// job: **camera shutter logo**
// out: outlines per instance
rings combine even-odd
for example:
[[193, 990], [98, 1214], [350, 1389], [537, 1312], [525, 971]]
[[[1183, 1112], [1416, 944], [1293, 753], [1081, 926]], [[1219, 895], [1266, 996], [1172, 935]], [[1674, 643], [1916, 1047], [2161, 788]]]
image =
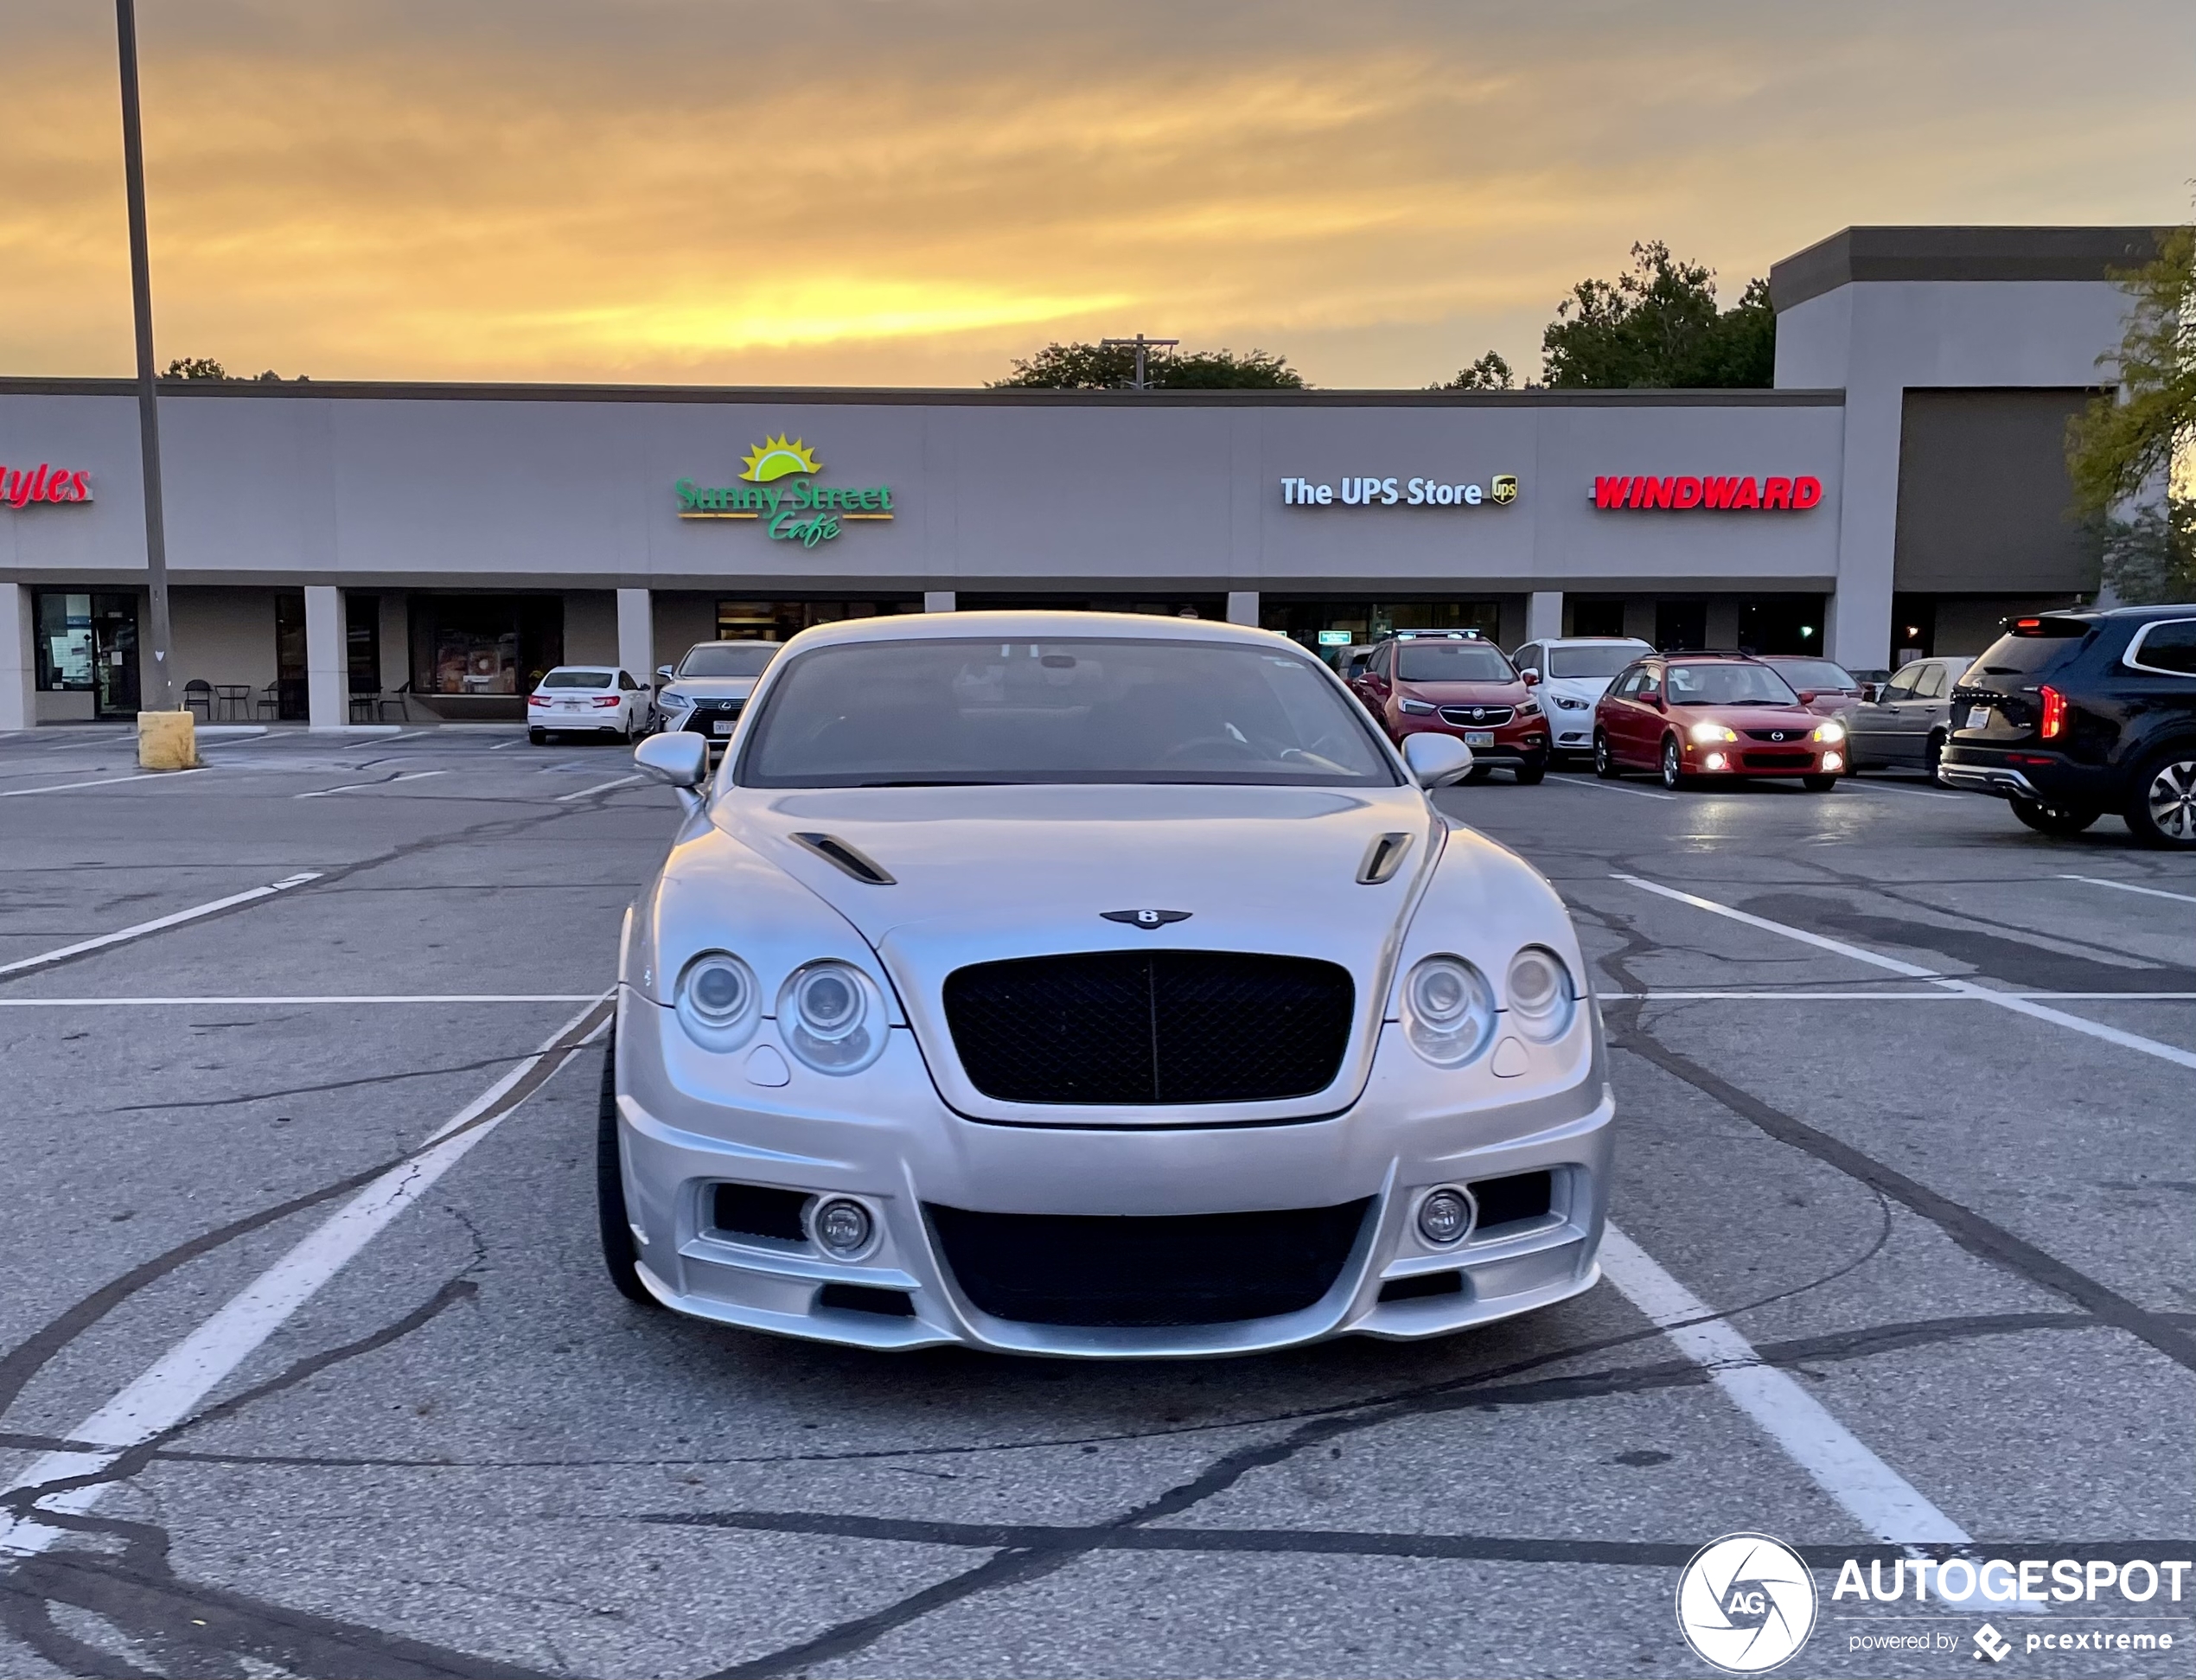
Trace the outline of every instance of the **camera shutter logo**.
[[1817, 1613], [1817, 1589], [1806, 1563], [1791, 1548], [1768, 1536], [1744, 1532], [1722, 1536], [1697, 1553], [1682, 1572], [1676, 1594], [1676, 1617], [1685, 1641], [1701, 1659], [1728, 1673], [1757, 1674], [1773, 1670], [1799, 1652], [1812, 1632]]

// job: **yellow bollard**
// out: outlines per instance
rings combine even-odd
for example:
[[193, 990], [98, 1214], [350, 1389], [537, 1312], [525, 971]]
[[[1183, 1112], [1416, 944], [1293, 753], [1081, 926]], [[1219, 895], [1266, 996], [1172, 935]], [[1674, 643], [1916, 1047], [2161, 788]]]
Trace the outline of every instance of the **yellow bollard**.
[[195, 719], [190, 711], [141, 712], [137, 714], [138, 763], [143, 770], [156, 771], [190, 770], [201, 765], [195, 751]]

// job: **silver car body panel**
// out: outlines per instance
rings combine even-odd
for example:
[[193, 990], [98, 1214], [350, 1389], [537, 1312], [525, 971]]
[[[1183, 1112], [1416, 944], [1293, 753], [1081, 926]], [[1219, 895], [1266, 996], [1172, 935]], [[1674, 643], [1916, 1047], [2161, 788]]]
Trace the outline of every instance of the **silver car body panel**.
[[[1218, 786], [1025, 786], [794, 790], [732, 786], [729, 767], [629, 917], [621, 961], [616, 1086], [627, 1201], [646, 1287], [680, 1312], [752, 1328], [889, 1349], [950, 1341], [1021, 1352], [1124, 1357], [1242, 1353], [1351, 1332], [1406, 1338], [1440, 1333], [1547, 1305], [1592, 1287], [1606, 1202], [1612, 1108], [1600, 1027], [1582, 954], [1561, 901], [1539, 873], [1499, 845], [1444, 819], [1415, 786], [1349, 789]], [[961, 1069], [942, 1000], [946, 976], [969, 963], [1051, 954], [1159, 949], [1304, 955], [1342, 964], [1356, 983], [1356, 1015], [1340, 1070], [1326, 1090], [1285, 1102], [1130, 1107], [1016, 1103], [986, 1097]], [[1328, 1207], [1365, 1198], [1372, 1204], [1351, 1253], [1316, 1305], [1275, 1318], [1159, 1328], [1011, 1322], [978, 1311], [954, 1281], [923, 1207], [1030, 1215], [1204, 1215]], [[768, 1012], [786, 974], [821, 956], [859, 965], [888, 999], [892, 1024], [884, 1053], [859, 1074], [820, 1075], [795, 1058], [767, 1012], [750, 1042], [727, 1054], [694, 1043], [671, 1007], [678, 974], [697, 952], [736, 950], [754, 969]], [[1452, 953], [1478, 965], [1499, 995], [1511, 956], [1526, 943], [1554, 950], [1582, 996], [1570, 1030], [1549, 1044], [1514, 1032], [1505, 1007], [1484, 1051], [1460, 1070], [1438, 1069], [1408, 1046], [1399, 1020], [1400, 977], [1423, 955]], [[712, 1186], [723, 1181], [857, 1198], [881, 1230], [871, 1251], [842, 1262], [813, 1244], [733, 1236], [710, 1225]], [[1075, 615], [972, 615], [865, 621], [808, 632], [788, 645], [764, 686], [810, 645], [922, 634], [1044, 640], [1096, 634], [1287, 642], [1233, 626]], [[1417, 1235], [1414, 1211], [1428, 1189], [1548, 1170], [1553, 1178], [1547, 1215], [1439, 1248]], [[858, 880], [790, 836], [820, 830], [842, 840], [890, 872], [891, 886]], [[818, 1304], [830, 1282], [906, 1292], [910, 1314], [893, 1317]], [[1414, 836], [1404, 868], [1377, 886], [1355, 879], [1370, 840], [1386, 832]], [[1382, 1285], [1430, 1271], [1460, 1274], [1451, 1291], [1382, 1301]], [[1146, 907], [1190, 910], [1189, 917], [1149, 929], [1103, 918], [1103, 912]]]

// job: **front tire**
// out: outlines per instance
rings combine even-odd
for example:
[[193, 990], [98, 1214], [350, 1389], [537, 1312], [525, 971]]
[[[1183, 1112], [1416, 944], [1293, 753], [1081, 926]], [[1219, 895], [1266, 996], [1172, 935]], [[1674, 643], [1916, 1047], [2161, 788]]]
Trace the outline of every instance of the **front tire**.
[[1485, 783], [1492, 775], [1492, 766], [1476, 765], [1465, 772], [1460, 780], [1464, 784], [1475, 784]]
[[1940, 732], [1933, 732], [1928, 738], [1925, 751], [1925, 770], [1926, 776], [1932, 785], [1942, 786], [1941, 768], [1941, 757], [1946, 744], [1946, 736]]
[[2084, 831], [2098, 819], [2099, 811], [2055, 806], [2026, 799], [2015, 798], [2008, 801], [2017, 820], [2033, 831], [2053, 836], [2070, 836]]
[[1516, 767], [1514, 773], [1517, 784], [1521, 786], [1533, 786], [1542, 783], [1546, 774], [1546, 765], [1521, 765]]
[[1606, 736], [1603, 731], [1597, 730], [1593, 738], [1593, 761], [1596, 776], [1602, 779], [1612, 780], [1618, 779], [1621, 773]]
[[1666, 737], [1663, 744], [1659, 776], [1664, 788], [1675, 793], [1688, 785], [1688, 780], [1683, 770], [1680, 747], [1675, 737]]
[[2196, 850], [2196, 743], [2176, 745], [2145, 762], [2134, 780], [2134, 791], [2123, 814], [2134, 838], [2145, 846]]
[[1834, 774], [1808, 776], [1802, 778], [1803, 785], [1807, 792], [1818, 794], [1830, 793], [1835, 789], [1839, 777]]
[[613, 1286], [627, 1299], [654, 1307], [660, 1305], [640, 1280], [636, 1250], [627, 1207], [619, 1142], [616, 1091], [616, 1028], [606, 1037], [598, 1104], [598, 1134], [596, 1166], [599, 1230], [603, 1255]]

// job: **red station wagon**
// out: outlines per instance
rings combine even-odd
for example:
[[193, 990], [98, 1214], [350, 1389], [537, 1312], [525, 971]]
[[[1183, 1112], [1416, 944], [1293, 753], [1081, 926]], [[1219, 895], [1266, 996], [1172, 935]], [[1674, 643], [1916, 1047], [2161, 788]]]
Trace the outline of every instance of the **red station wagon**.
[[1631, 770], [1654, 770], [1671, 790], [1711, 781], [1759, 777], [1798, 777], [1810, 792], [1829, 792], [1847, 767], [1844, 726], [1810, 711], [1776, 669], [1741, 654], [1669, 654], [1638, 661], [1614, 680], [1597, 708], [1594, 735], [1596, 773], [1611, 780]]
[[1472, 631], [1398, 633], [1377, 645], [1352, 687], [1398, 746], [1408, 734], [1438, 731], [1462, 738], [1471, 750], [1477, 763], [1465, 780], [1482, 781], [1493, 768], [1509, 769], [1521, 784], [1540, 783], [1547, 770], [1549, 738], [1546, 718], [1529, 684], [1497, 647]]

